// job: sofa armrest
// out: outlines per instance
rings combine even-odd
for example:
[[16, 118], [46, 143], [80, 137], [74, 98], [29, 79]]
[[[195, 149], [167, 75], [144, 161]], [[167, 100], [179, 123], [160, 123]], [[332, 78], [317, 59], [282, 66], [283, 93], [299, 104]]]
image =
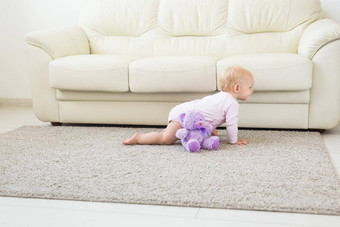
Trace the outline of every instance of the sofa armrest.
[[339, 87], [340, 83], [340, 39], [328, 43], [320, 48], [313, 57], [312, 61], [313, 63], [313, 84], [310, 93], [309, 116], [309, 128], [322, 129], [330, 129], [335, 127], [340, 120], [340, 91]]
[[25, 39], [28, 44], [41, 48], [45, 51], [54, 59], [66, 56], [72, 55], [85, 54], [89, 54], [90, 52], [89, 44], [88, 39], [85, 33], [81, 27], [73, 26], [67, 27], [42, 30], [33, 32], [26, 34]]
[[327, 44], [340, 38], [340, 24], [336, 23], [333, 19], [323, 19], [314, 22], [305, 29], [300, 41], [298, 48], [298, 53], [303, 56], [308, 57], [306, 58], [312, 59], [316, 53], [319, 49]]

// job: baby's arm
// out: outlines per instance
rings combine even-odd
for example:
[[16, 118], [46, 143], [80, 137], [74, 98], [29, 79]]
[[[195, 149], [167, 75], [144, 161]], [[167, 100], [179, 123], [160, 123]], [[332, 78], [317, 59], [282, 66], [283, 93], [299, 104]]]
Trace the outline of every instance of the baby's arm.
[[182, 139], [186, 138], [186, 137], [188, 133], [188, 131], [186, 129], [182, 128], [183, 129], [178, 129], [176, 132], [176, 137], [180, 139]]
[[227, 125], [226, 128], [227, 133], [228, 141], [230, 144], [234, 144], [237, 143], [238, 139], [238, 125], [236, 124], [232, 124], [234, 125]]
[[227, 127], [227, 131], [228, 141], [230, 144], [234, 144], [239, 145], [245, 144], [245, 145], [249, 143], [247, 141], [242, 139], [238, 139], [238, 135], [237, 137], [238, 132], [238, 128], [237, 124], [235, 125], [234, 125]]
[[206, 132], [209, 134], [212, 133], [213, 129], [213, 126], [211, 125], [206, 125], [205, 130], [206, 128]]
[[238, 121], [239, 105], [238, 103], [234, 103], [230, 105], [227, 111], [226, 118], [226, 126], [228, 141], [231, 144], [241, 145], [244, 144], [248, 144], [248, 142], [244, 140], [240, 139], [239, 141], [238, 136]]

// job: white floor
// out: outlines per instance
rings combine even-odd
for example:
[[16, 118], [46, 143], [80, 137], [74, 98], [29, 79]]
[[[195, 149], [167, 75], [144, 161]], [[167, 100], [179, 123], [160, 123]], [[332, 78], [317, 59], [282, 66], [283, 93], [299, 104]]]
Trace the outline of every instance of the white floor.
[[[28, 226], [32, 226], [36, 227], [43, 226], [97, 226], [189, 226], [230, 226], [241, 227], [257, 226], [255, 227], [279, 226], [284, 227], [301, 226], [340, 227], [340, 216], [314, 215], [288, 213], [255, 211], [233, 210], [198, 208], [189, 208], [165, 206], [156, 206], [125, 204], [71, 201], [53, 200], [29, 199], [0, 197], [0, 226], [9, 226], [13, 227]], [[35, 118], [31, 107], [27, 106], [18, 106], [4, 105], [0, 103], [0, 133], [15, 129], [24, 125], [45, 125], [49, 123], [44, 123]], [[326, 131], [323, 136], [326, 145], [330, 152], [331, 157], [339, 175], [340, 171], [340, 123], [335, 129]]]

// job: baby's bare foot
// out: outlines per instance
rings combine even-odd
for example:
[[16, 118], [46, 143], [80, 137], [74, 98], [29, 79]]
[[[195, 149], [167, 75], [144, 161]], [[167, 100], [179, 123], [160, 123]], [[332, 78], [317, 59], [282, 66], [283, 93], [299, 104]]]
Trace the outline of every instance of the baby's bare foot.
[[140, 133], [136, 133], [129, 139], [123, 140], [123, 144], [128, 145], [137, 144], [138, 142], [139, 136], [140, 138]]

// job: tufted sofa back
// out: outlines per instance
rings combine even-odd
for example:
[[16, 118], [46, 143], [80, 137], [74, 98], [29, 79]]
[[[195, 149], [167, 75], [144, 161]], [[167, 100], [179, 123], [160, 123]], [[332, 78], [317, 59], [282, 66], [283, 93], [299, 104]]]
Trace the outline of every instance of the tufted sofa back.
[[319, 0], [90, 0], [81, 12], [79, 21], [88, 36], [92, 54], [112, 54], [140, 56], [140, 57], [170, 55], [187, 55], [214, 56], [218, 59], [234, 55], [254, 53], [287, 52], [296, 53], [299, 41], [305, 27], [321, 17], [321, 8]]
[[296, 53], [299, 41], [304, 29], [311, 23], [316, 20], [320, 19], [321, 15], [321, 6], [319, 0], [229, 0], [228, 21], [228, 35], [229, 35], [227, 52], [228, 56], [241, 54], [256, 53], [262, 53], [285, 52]]

